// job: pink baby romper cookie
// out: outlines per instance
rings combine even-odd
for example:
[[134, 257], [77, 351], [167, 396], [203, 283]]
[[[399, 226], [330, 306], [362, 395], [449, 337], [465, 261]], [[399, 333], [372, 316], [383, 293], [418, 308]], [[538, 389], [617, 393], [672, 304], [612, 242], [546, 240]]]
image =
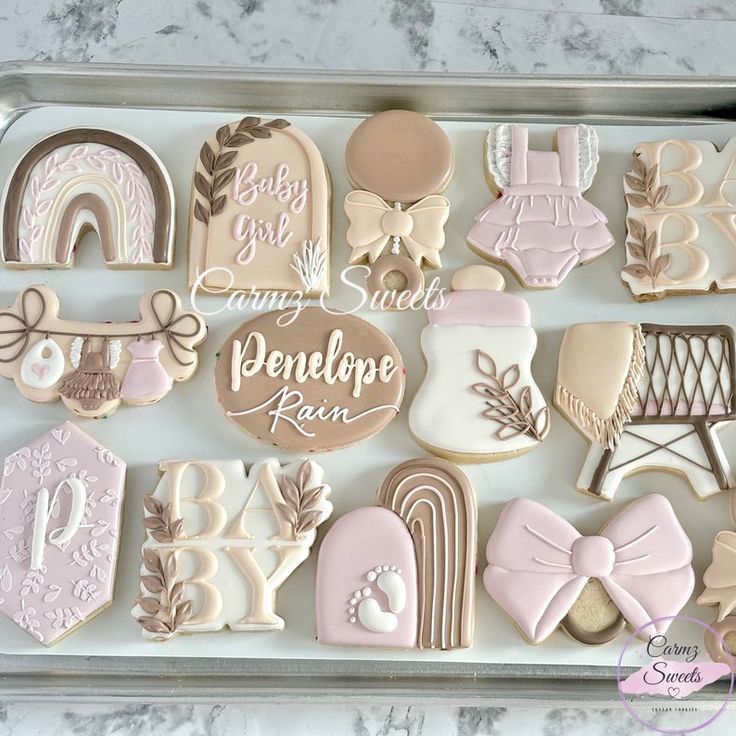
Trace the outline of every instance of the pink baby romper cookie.
[[573, 638], [585, 644], [602, 644], [615, 638], [627, 624], [633, 629], [643, 628], [637, 634], [644, 640], [666, 633], [672, 620], [655, 620], [675, 616], [688, 601], [693, 590], [692, 546], [666, 498], [657, 493], [633, 501], [610, 520], [597, 535], [583, 536], [565, 520], [541, 504], [526, 498], [514, 498], [504, 508], [486, 547], [488, 566], [482, 575], [486, 589], [530, 643], [536, 644], [546, 640], [560, 625]]
[[607, 216], [582, 197], [582, 193], [590, 187], [598, 165], [598, 138], [594, 129], [584, 124], [556, 129], [556, 152], [529, 150], [527, 127], [505, 123], [490, 126], [485, 143], [486, 172], [492, 187], [501, 190], [501, 196], [478, 214], [468, 236], [468, 243], [479, 255], [509, 267], [522, 285], [528, 288], [556, 288], [572, 269], [601, 255], [613, 245], [614, 239], [606, 226]]
[[367, 290], [381, 308], [408, 309], [424, 292], [423, 264], [434, 269], [441, 267], [440, 251], [445, 245], [444, 227], [449, 215], [450, 203], [441, 193], [448, 187], [454, 168], [454, 152], [449, 138], [439, 125], [424, 115], [406, 110], [389, 110], [378, 113], [363, 121], [353, 133], [346, 146], [346, 169], [349, 180], [356, 189], [345, 196], [344, 209], [350, 223], [346, 238], [352, 250], [349, 261], [353, 264], [368, 262]]
[[174, 220], [174, 195], [172, 183], [163, 164], [153, 151], [140, 141], [121, 133], [96, 128], [73, 128], [56, 133], [35, 144], [19, 161], [6, 183], [2, 210], [3, 259], [7, 267], [24, 268], [66, 268], [72, 266], [76, 249], [85, 233], [91, 230], [99, 237], [106, 266], [120, 268], [169, 268], [173, 266]]
[[427, 309], [428, 324], [421, 333], [421, 346], [427, 365], [426, 375], [412, 403], [409, 414], [409, 428], [416, 441], [431, 453], [461, 463], [489, 462], [514, 456], [535, 448], [545, 437], [549, 428], [549, 410], [531, 372], [531, 366], [537, 342], [536, 334], [530, 324], [530, 311], [526, 301], [515, 295], [503, 293], [503, 277], [492, 267], [478, 265], [461, 268], [452, 276], [452, 292], [444, 298], [444, 306]]
[[108, 607], [112, 601], [118, 553], [126, 463], [69, 421], [64, 423], [33, 440], [5, 458], [0, 496], [0, 611], [41, 643], [50, 646]]

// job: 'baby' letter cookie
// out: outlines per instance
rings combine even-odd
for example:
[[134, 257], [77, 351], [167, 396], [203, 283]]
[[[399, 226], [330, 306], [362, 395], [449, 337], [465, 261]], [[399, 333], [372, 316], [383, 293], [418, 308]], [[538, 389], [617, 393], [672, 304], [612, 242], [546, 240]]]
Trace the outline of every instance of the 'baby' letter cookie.
[[195, 167], [190, 215], [189, 285], [216, 292], [251, 289], [284, 292], [299, 292], [309, 296], [327, 295], [329, 288], [329, 270], [331, 199], [329, 176], [320, 152], [312, 140], [294, 125], [283, 119], [264, 120], [251, 116], [221, 127], [202, 145]]

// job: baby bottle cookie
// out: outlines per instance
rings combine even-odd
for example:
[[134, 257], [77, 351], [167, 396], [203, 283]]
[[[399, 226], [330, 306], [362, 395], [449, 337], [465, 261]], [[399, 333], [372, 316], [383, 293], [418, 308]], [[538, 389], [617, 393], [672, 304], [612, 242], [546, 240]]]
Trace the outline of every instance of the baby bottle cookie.
[[6, 457], [0, 487], [0, 611], [40, 643], [50, 646], [107, 608], [112, 602], [117, 563], [126, 469], [125, 462], [71, 422], [65, 422], [30, 442]]
[[75, 128], [56, 133], [38, 142], [20, 159], [7, 182], [3, 198], [2, 216], [3, 259], [6, 266], [20, 268], [65, 268], [73, 265], [75, 251], [83, 235], [91, 229], [97, 233], [106, 265], [119, 268], [170, 268], [173, 264], [174, 220], [174, 195], [172, 183], [162, 162], [150, 148], [132, 137], [108, 130], [89, 128]]
[[633, 629], [643, 627], [638, 634], [643, 640], [666, 633], [671, 621], [688, 601], [693, 590], [692, 546], [666, 498], [657, 493], [633, 501], [610, 520], [597, 535], [583, 536], [568, 522], [541, 504], [526, 498], [514, 498], [504, 508], [486, 547], [488, 565], [483, 575], [485, 588], [531, 644], [545, 641], [560, 625], [573, 638], [585, 644], [601, 644], [613, 640], [627, 625]]
[[449, 216], [450, 203], [441, 193], [447, 188], [454, 170], [454, 154], [451, 142], [439, 125], [423, 115], [405, 110], [390, 110], [376, 114], [362, 122], [350, 137], [346, 147], [346, 167], [349, 180], [356, 189], [347, 195], [344, 206], [350, 225], [347, 232], [348, 243], [352, 249], [350, 264], [368, 262], [370, 269], [365, 285], [383, 308], [406, 309], [424, 293], [423, 263], [432, 268], [441, 268], [440, 252], [445, 242], [444, 226]]
[[328, 295], [331, 210], [331, 191], [328, 171], [318, 148], [308, 136], [288, 121], [280, 118], [268, 120], [250, 116], [221, 127], [202, 146], [195, 166], [190, 213], [188, 285], [215, 292], [256, 289], [260, 291], [299, 292], [309, 297]]
[[615, 242], [606, 225], [608, 219], [600, 210], [583, 198], [582, 193], [590, 187], [598, 165], [598, 139], [594, 129], [584, 124], [556, 129], [556, 151], [529, 150], [527, 127], [504, 123], [490, 126], [485, 143], [485, 160], [487, 175], [492, 186], [501, 191], [501, 196], [478, 214], [468, 236], [469, 245], [480, 255], [509, 267], [522, 285], [528, 288], [556, 288], [576, 265], [585, 263], [606, 252]]
[[458, 462], [486, 462], [511, 457], [534, 448], [543, 440], [549, 430], [549, 412], [544, 398], [531, 373], [531, 364], [537, 344], [536, 334], [530, 325], [530, 311], [526, 302], [518, 296], [503, 293], [503, 277], [489, 266], [469, 266], [456, 271], [452, 279], [452, 292], [445, 297], [445, 306], [427, 310], [429, 325], [422, 330], [421, 344], [427, 365], [427, 372], [410, 408], [409, 428], [416, 441], [433, 454]]

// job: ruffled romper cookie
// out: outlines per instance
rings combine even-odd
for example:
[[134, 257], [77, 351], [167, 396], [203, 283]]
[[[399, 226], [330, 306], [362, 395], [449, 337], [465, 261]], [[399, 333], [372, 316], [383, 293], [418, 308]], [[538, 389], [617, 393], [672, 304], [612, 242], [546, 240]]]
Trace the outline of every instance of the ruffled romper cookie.
[[605, 214], [583, 198], [581, 193], [591, 185], [598, 161], [598, 141], [594, 129], [584, 125], [559, 128], [556, 134], [557, 150], [552, 152], [528, 150], [528, 128], [516, 125], [496, 124], [489, 129], [486, 144], [486, 162], [488, 173], [502, 193], [500, 198], [490, 204], [477, 216], [468, 236], [468, 242], [480, 255], [509, 266], [523, 286], [530, 288], [553, 288], [558, 286], [576, 265], [589, 261], [605, 252], [613, 245], [614, 239], [607, 227]]

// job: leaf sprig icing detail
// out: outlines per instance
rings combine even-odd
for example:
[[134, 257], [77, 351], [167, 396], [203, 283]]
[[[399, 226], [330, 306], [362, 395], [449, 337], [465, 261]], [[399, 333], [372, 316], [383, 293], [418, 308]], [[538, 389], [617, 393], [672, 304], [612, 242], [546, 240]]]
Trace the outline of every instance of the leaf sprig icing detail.
[[623, 269], [624, 272], [640, 280], [650, 279], [652, 288], [656, 288], [660, 280], [671, 264], [671, 254], [659, 254], [660, 246], [656, 230], [648, 235], [644, 225], [638, 218], [627, 218], [627, 227], [628, 235], [626, 246], [630, 256], [640, 262], [626, 265]]
[[284, 503], [279, 503], [278, 507], [285, 517], [293, 527], [295, 539], [299, 539], [318, 526], [322, 519], [323, 515], [320, 505], [326, 490], [325, 485], [315, 483], [311, 461], [305, 460], [299, 468], [295, 482], [284, 473], [281, 477], [279, 484]]
[[144, 497], [144, 506], [149, 515], [144, 516], [144, 525], [151, 535], [157, 542], [164, 543], [169, 543], [174, 541], [183, 535], [184, 529], [184, 524], [183, 519], [175, 519], [173, 515], [173, 511], [170, 504], [164, 505], [152, 495], [148, 495]]
[[526, 435], [540, 442], [547, 431], [549, 420], [549, 409], [545, 406], [533, 415], [531, 388], [525, 385], [518, 394], [518, 399], [513, 396], [511, 391], [517, 384], [520, 378], [520, 369], [518, 364], [511, 365], [499, 375], [496, 364], [491, 356], [480, 350], [476, 350], [476, 369], [489, 380], [474, 384], [470, 387], [487, 401], [488, 408], [482, 414], [489, 419], [501, 425], [496, 434], [498, 439], [507, 440], [522, 434]]
[[663, 203], [670, 191], [669, 185], [655, 185], [659, 180], [659, 164], [655, 164], [649, 170], [636, 152], [632, 158], [633, 170], [625, 174], [625, 182], [632, 191], [625, 194], [626, 201], [630, 206], [640, 208], [649, 208], [655, 211], [659, 205]]

